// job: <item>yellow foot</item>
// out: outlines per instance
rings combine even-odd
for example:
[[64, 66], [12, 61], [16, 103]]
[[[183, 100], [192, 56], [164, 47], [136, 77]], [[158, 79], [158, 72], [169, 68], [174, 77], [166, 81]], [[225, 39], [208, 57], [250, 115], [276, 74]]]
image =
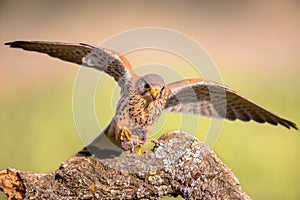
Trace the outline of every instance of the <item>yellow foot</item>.
[[131, 133], [130, 129], [129, 129], [126, 127], [125, 127], [121, 129], [120, 134], [120, 140], [122, 141], [126, 138], [129, 142], [131, 139], [131, 135], [130, 137]]
[[142, 145], [138, 145], [136, 150], [136, 154], [139, 155], [142, 153]]

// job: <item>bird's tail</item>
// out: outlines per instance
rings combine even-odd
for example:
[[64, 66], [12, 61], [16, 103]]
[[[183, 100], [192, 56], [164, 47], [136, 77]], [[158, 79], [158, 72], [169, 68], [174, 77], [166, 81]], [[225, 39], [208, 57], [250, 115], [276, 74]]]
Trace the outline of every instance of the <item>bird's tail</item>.
[[123, 150], [116, 145], [118, 144], [115, 144], [107, 137], [112, 130], [111, 127], [111, 123], [107, 128], [102, 131], [91, 143], [87, 145], [76, 154], [75, 156], [81, 156], [88, 157], [94, 155], [98, 158], [100, 159], [111, 158], [118, 156], [120, 156], [122, 154]]
[[80, 157], [87, 157], [92, 156], [91, 152], [85, 147], [83, 148], [79, 151], [77, 152], [75, 156]]

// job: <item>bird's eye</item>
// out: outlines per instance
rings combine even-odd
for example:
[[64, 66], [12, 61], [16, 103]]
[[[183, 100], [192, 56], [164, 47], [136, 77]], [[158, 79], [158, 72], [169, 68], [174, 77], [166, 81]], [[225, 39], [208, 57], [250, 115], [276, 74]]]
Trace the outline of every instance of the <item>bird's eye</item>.
[[150, 86], [147, 82], [144, 86], [145, 89], [150, 89]]

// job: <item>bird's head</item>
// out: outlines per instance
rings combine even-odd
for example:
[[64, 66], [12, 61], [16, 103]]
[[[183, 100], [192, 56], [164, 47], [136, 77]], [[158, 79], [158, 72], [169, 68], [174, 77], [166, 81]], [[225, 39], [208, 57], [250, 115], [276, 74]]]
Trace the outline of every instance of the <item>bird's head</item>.
[[136, 87], [136, 91], [145, 99], [154, 101], [155, 100], [163, 97], [164, 96], [165, 84], [163, 79], [159, 75], [153, 74], [147, 74], [147, 75], [140, 77], [137, 81], [135, 87]]

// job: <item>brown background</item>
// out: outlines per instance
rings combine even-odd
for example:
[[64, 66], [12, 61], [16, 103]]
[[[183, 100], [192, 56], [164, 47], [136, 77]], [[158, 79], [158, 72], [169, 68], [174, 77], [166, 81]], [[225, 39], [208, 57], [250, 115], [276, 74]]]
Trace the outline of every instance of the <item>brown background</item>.
[[[228, 2], [216, 1], [113, 1], [109, 2], [99, 1], [53, 1], [47, 0], [37, 1], [14, 1], [0, 1], [0, 54], [1, 58], [0, 71], [0, 168], [12, 167], [24, 170], [47, 172], [54, 170], [62, 161], [67, 159], [77, 151], [81, 146], [72, 117], [72, 88], [79, 68], [71, 64], [61, 62], [45, 56], [10, 49], [3, 45], [6, 42], [16, 40], [39, 40], [81, 42], [96, 44], [117, 33], [131, 29], [153, 26], [173, 29], [188, 35], [204, 47], [218, 67], [225, 84], [278, 114], [300, 124], [299, 106], [300, 98], [299, 88], [300, 56], [300, 1], [232, 1]], [[300, 147], [299, 133], [294, 130], [290, 131], [282, 127], [273, 127], [269, 125], [247, 124], [240, 122], [225, 122], [221, 137], [214, 150], [239, 178], [242, 186], [253, 199], [300, 199], [299, 155]], [[129, 58], [133, 64], [138, 63], [138, 58], [132, 54]], [[102, 122], [105, 124], [110, 120], [110, 116]]]

